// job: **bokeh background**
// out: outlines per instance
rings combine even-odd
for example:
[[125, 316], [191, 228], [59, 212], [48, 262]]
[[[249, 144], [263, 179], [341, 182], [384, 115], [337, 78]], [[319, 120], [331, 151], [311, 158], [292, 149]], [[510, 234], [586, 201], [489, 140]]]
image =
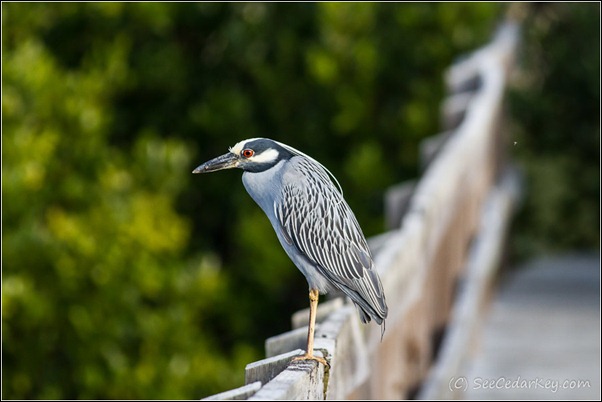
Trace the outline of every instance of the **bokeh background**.
[[[262, 136], [288, 143], [320, 160], [338, 177], [367, 237], [384, 231], [382, 195], [388, 186], [418, 176], [418, 142], [439, 131], [440, 103], [444, 94], [443, 72], [456, 58], [486, 43], [511, 5], [492, 3], [387, 4], [383, 3], [2, 3], [2, 398], [35, 399], [195, 399], [243, 384], [244, 364], [263, 357], [263, 339], [290, 329], [290, 313], [307, 306], [306, 281], [283, 253], [267, 219], [242, 188], [238, 170], [198, 177], [190, 173], [198, 164], [223, 153], [241, 139]], [[511, 257], [518, 260], [540, 253], [566, 249], [599, 250], [600, 64], [600, 7], [598, 3], [520, 4], [523, 32], [521, 56], [508, 103], [513, 156], [525, 173], [527, 194], [511, 235]]]

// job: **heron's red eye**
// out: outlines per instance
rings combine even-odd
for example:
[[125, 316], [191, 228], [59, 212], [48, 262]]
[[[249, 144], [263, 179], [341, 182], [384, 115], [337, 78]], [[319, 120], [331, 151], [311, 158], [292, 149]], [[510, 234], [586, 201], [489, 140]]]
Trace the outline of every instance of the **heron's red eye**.
[[248, 158], [252, 157], [254, 155], [254, 151], [250, 149], [244, 149], [241, 153], [243, 157]]

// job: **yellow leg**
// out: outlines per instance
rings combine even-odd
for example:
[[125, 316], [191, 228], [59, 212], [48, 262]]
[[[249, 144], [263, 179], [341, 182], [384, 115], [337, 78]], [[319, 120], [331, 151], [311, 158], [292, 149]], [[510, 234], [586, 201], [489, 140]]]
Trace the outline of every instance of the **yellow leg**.
[[307, 348], [306, 353], [302, 356], [297, 357], [293, 359], [294, 361], [301, 360], [314, 360], [325, 365], [329, 367], [328, 362], [323, 358], [313, 355], [313, 349], [314, 337], [316, 314], [318, 302], [319, 295], [319, 291], [315, 289], [310, 289], [309, 295], [310, 305], [310, 312], [308, 332]]

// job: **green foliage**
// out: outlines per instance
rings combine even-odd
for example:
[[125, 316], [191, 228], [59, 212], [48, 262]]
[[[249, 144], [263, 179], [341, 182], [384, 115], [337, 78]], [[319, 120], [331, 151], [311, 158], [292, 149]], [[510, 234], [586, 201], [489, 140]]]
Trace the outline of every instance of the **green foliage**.
[[288, 329], [290, 313], [306, 305], [306, 284], [281, 249], [267, 220], [241, 187], [239, 171], [196, 177], [189, 173], [198, 163], [225, 152], [228, 146], [244, 138], [266, 136], [288, 143], [318, 158], [336, 174], [367, 236], [382, 231], [382, 192], [389, 185], [416, 174], [418, 141], [437, 132], [443, 70], [460, 54], [486, 42], [502, 7], [496, 4], [268, 3], [100, 3], [3, 3], [2, 174], [3, 210], [3, 397], [41, 399], [197, 398], [241, 384], [244, 364], [261, 356], [263, 339]]
[[[39, 38], [32, 33], [22, 34], [8, 29], [3, 58], [3, 312], [3, 396], [11, 398], [183, 398], [220, 389], [242, 379], [239, 366], [256, 355], [242, 344], [233, 354], [231, 363], [214, 348], [220, 335], [207, 330], [213, 303], [222, 303], [227, 283], [219, 272], [219, 263], [208, 257], [183, 259], [182, 255], [190, 239], [190, 223], [174, 209], [176, 198], [189, 183], [190, 152], [180, 140], [164, 139], [141, 128], [132, 147], [118, 148], [108, 144], [109, 131], [113, 125], [112, 96], [125, 85], [130, 73], [122, 40], [99, 46], [77, 70], [63, 67]], [[8, 9], [9, 21], [33, 5]]]
[[517, 144], [513, 149], [524, 168], [527, 180], [527, 196], [524, 207], [518, 218], [514, 239], [514, 247], [519, 256], [565, 249], [599, 249], [600, 135], [600, 35], [600, 5], [596, 3], [557, 3], [532, 5], [524, 24], [523, 66], [519, 82], [512, 95], [510, 104]]

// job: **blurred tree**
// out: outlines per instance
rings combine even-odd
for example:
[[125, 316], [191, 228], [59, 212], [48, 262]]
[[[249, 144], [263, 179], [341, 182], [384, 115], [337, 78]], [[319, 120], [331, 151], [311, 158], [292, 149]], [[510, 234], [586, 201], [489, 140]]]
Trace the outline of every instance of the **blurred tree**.
[[160, 138], [151, 128], [140, 127], [131, 146], [116, 149], [107, 142], [113, 122], [112, 97], [132, 79], [126, 56], [130, 49], [126, 38], [92, 38], [88, 44], [93, 51], [84, 55], [78, 66], [63, 65], [42, 41], [38, 30], [46, 25], [55, 27], [51, 17], [88, 7], [50, 4], [8, 5], [3, 47], [3, 283], [2, 287], [3, 345], [3, 397], [52, 399], [141, 398], [184, 398], [216, 391], [242, 380], [241, 364], [257, 356], [242, 340], [230, 357], [222, 355], [216, 347], [220, 336], [210, 327], [214, 304], [227, 303], [227, 279], [219, 273], [220, 261], [208, 254], [186, 259], [182, 257], [190, 236], [190, 224], [174, 210], [175, 198], [189, 182], [190, 153], [181, 141]]
[[523, 209], [517, 219], [513, 245], [518, 257], [524, 257], [539, 253], [570, 249], [599, 249], [600, 193], [600, 119], [600, 3], [541, 3], [525, 5], [527, 14], [524, 23], [524, 45], [522, 51], [522, 71], [510, 100], [511, 113], [513, 117], [516, 146], [512, 148], [516, 156], [521, 162], [526, 173], [528, 192]]
[[244, 192], [238, 171], [193, 178], [189, 173], [198, 163], [224, 152], [228, 146], [244, 138], [266, 136], [288, 143], [316, 157], [336, 174], [367, 235], [382, 231], [382, 192], [386, 186], [416, 174], [418, 141], [438, 131], [439, 102], [443, 92], [442, 74], [453, 58], [486, 42], [502, 7], [497, 4], [273, 3], [100, 3], [3, 3], [2, 189], [3, 197], [3, 397], [53, 399], [196, 398], [241, 384], [244, 364], [260, 356], [264, 338], [288, 329], [290, 313], [306, 305], [305, 282], [281, 249], [267, 219]]

